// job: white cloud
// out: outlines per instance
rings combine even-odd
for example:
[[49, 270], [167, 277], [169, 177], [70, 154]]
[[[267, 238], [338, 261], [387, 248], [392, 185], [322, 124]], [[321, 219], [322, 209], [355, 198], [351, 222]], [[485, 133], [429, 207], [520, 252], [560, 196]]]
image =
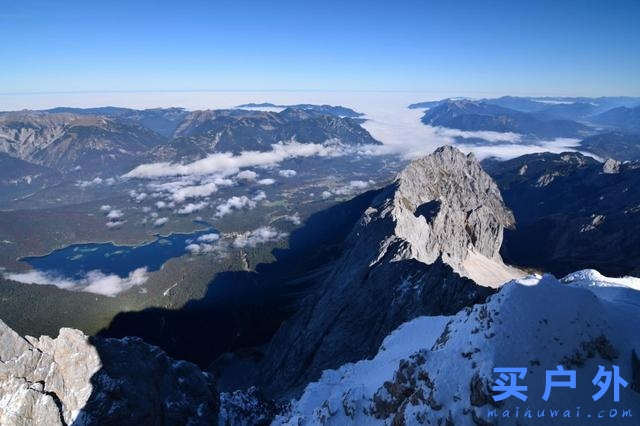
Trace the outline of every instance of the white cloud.
[[256, 172], [249, 170], [245, 170], [240, 172], [235, 176], [240, 180], [253, 181], [257, 178], [258, 174]]
[[330, 198], [333, 195], [348, 195], [356, 193], [361, 191], [376, 183], [372, 180], [367, 181], [357, 180], [351, 180], [348, 184], [341, 187], [335, 188], [330, 191], [325, 191], [320, 195], [324, 199]]
[[[511, 144], [489, 145], [478, 146], [471, 144], [467, 145], [463, 144], [454, 145], [465, 152], [472, 152], [480, 160], [491, 157], [495, 157], [501, 159], [511, 159], [522, 155], [543, 152], [547, 152], [558, 153], [570, 151], [576, 151], [580, 144], [580, 140], [571, 138], [558, 138], [548, 141], [541, 141], [537, 144]], [[599, 159], [592, 154], [583, 152], [583, 154]]]
[[[524, 139], [521, 135], [509, 132], [505, 133], [486, 131], [466, 131], [426, 125], [420, 121], [424, 111], [417, 109], [409, 109], [405, 107], [396, 106], [378, 109], [367, 115], [368, 120], [363, 123], [363, 127], [369, 131], [373, 137], [383, 142], [384, 146], [372, 147], [368, 152], [373, 155], [380, 154], [397, 154], [407, 159], [413, 159], [429, 154], [442, 145], [452, 145], [467, 153], [472, 151], [476, 157], [481, 160], [488, 157], [496, 157], [502, 159], [510, 159], [521, 155], [539, 152], [553, 152], [576, 151], [580, 140], [567, 138], [558, 138], [551, 140], [532, 141]], [[465, 139], [474, 138], [480, 138], [486, 140], [486, 144], [457, 143], [456, 137]], [[582, 152], [588, 156], [593, 154]]]
[[112, 219], [118, 219], [124, 216], [121, 210], [113, 209], [107, 214], [107, 218]]
[[279, 175], [283, 177], [289, 178], [290, 177], [296, 176], [297, 172], [294, 170], [289, 169], [279, 170]]
[[103, 205], [100, 207], [100, 211], [107, 212], [111, 210], [111, 206], [109, 205]]
[[510, 132], [480, 131], [465, 131], [456, 129], [441, 127], [434, 127], [436, 133], [441, 136], [454, 138], [457, 137], [465, 139], [478, 138], [491, 142], [507, 142], [516, 143], [521, 142], [522, 138], [521, 134]]
[[162, 226], [167, 223], [169, 219], [166, 217], [162, 217], [157, 219], [156, 219], [153, 224], [153, 226], [158, 227]]
[[157, 201], [155, 204], [156, 208], [158, 209], [162, 209], [167, 208], [167, 203], [163, 201]]
[[291, 222], [296, 226], [301, 224], [301, 219], [298, 213], [294, 213], [293, 215], [286, 215], [282, 218]]
[[213, 242], [219, 240], [220, 237], [219, 234], [214, 233], [210, 233], [208, 234], [204, 234], [197, 238], [197, 241], [204, 242]]
[[357, 189], [363, 189], [374, 183], [372, 181], [352, 180], [349, 185], [351, 187]]
[[132, 196], [137, 203], [139, 203], [145, 199], [147, 198], [147, 194], [143, 192], [144, 193], [136, 193], [136, 194]]
[[265, 191], [259, 190], [252, 198], [253, 201], [261, 201], [266, 199], [267, 197]]
[[105, 224], [107, 228], [116, 228], [121, 226], [127, 221], [122, 221], [116, 220], [118, 221], [110, 221]]
[[172, 195], [173, 201], [180, 203], [184, 201], [189, 198], [200, 198], [209, 196], [217, 191], [217, 186], [213, 183], [206, 183], [208, 184], [201, 185], [187, 186], [176, 190]]
[[201, 202], [197, 203], [189, 203], [177, 211], [178, 214], [185, 215], [201, 210], [208, 206], [208, 202]]
[[217, 211], [215, 215], [217, 217], [222, 217], [230, 213], [234, 210], [240, 210], [246, 207], [250, 209], [254, 208], [256, 206], [256, 202], [248, 197], [243, 195], [244, 196], [234, 196], [230, 198], [223, 203], [217, 206], [216, 209]]
[[209, 244], [205, 243], [201, 244], [191, 243], [184, 248], [192, 254], [198, 254], [209, 253], [217, 251], [222, 251], [223, 248], [214, 244]]
[[259, 180], [256, 182], [260, 185], [271, 185], [275, 183], [275, 180], [270, 178], [267, 178]]
[[159, 183], [155, 182], [148, 184], [148, 188], [153, 191], [158, 192], [168, 192], [172, 193], [185, 186], [193, 185], [194, 181], [190, 179], [181, 179], [183, 180], [178, 180], [166, 182]]
[[99, 177], [97, 177], [90, 181], [78, 181], [76, 182], [76, 186], [83, 188], [91, 186], [98, 185], [103, 183], [103, 179]]
[[217, 252], [221, 253], [225, 251], [226, 247], [226, 244], [221, 244], [220, 238], [219, 234], [213, 233], [205, 234], [197, 238], [196, 242], [190, 241], [188, 245], [184, 248], [188, 251], [193, 254], [201, 254], [206, 253]]
[[233, 240], [233, 246], [237, 248], [255, 247], [259, 244], [276, 241], [286, 237], [288, 234], [279, 232], [271, 226], [264, 226], [251, 231], [249, 231], [235, 236]]
[[142, 284], [148, 280], [147, 268], [139, 268], [129, 273], [128, 277], [122, 278], [115, 274], [105, 274], [98, 270], [89, 271], [83, 278], [75, 280], [68, 279], [39, 271], [31, 271], [24, 273], [5, 273], [4, 277], [11, 280], [27, 284], [54, 285], [62, 289], [89, 292], [112, 297], [123, 291]]
[[245, 151], [235, 155], [229, 152], [212, 154], [202, 159], [188, 164], [154, 163], [140, 165], [123, 176], [127, 178], [154, 178], [174, 176], [198, 176], [214, 174], [226, 176], [238, 173], [241, 168], [260, 166], [274, 165], [284, 160], [297, 157], [326, 156], [342, 155], [344, 153], [340, 146], [333, 141], [333, 143], [317, 144], [293, 142], [272, 144], [272, 151], [261, 152], [257, 151]]

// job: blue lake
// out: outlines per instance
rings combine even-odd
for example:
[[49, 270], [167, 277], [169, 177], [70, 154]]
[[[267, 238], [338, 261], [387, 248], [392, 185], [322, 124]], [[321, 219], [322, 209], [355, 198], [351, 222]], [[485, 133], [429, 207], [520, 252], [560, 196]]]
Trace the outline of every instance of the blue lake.
[[31, 265], [34, 269], [55, 274], [67, 278], [82, 278], [88, 271], [99, 270], [106, 274], [116, 274], [121, 277], [126, 277], [131, 272], [138, 268], [145, 267], [150, 271], [158, 270], [168, 259], [181, 256], [187, 253], [186, 248], [190, 241], [194, 240], [203, 235], [215, 232], [213, 228], [186, 234], [171, 234], [167, 236], [156, 235], [156, 240], [146, 244], [135, 246], [122, 246], [111, 243], [93, 243], [72, 245], [56, 250], [45, 256], [25, 257], [21, 260]]

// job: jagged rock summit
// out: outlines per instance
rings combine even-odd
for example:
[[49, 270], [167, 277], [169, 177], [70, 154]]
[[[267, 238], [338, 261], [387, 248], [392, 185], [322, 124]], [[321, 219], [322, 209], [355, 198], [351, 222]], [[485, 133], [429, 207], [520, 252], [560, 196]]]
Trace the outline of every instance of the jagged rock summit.
[[513, 217], [503, 203], [497, 187], [472, 156], [464, 154], [452, 147], [442, 147], [429, 156], [411, 163], [392, 184], [382, 189], [347, 237], [342, 253], [328, 277], [319, 287], [316, 293], [309, 296], [295, 315], [281, 326], [269, 346], [261, 368], [262, 384], [270, 395], [277, 397], [294, 394], [306, 383], [319, 377], [322, 370], [374, 355], [385, 336], [402, 323], [421, 315], [453, 314], [466, 306], [481, 302], [492, 290], [477, 283], [495, 286], [521, 274], [519, 270], [504, 266], [498, 253], [504, 227], [513, 225]]
[[505, 206], [497, 186], [471, 154], [466, 155], [451, 146], [445, 146], [436, 150], [433, 154], [414, 161], [400, 173], [388, 199], [383, 201], [377, 213], [381, 219], [389, 213], [395, 222], [394, 233], [387, 240], [381, 251], [381, 257], [391, 241], [403, 240], [402, 249], [397, 251], [400, 258], [413, 258], [430, 265], [439, 257], [461, 275], [471, 278], [478, 284], [496, 286], [523, 274], [519, 271], [504, 265], [499, 253], [504, 228], [512, 228], [515, 223], [513, 215]]

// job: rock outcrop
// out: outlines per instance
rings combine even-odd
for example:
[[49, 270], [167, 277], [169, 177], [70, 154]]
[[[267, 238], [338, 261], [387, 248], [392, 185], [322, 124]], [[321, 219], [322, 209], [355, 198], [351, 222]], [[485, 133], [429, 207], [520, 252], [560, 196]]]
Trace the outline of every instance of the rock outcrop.
[[305, 383], [318, 378], [322, 370], [374, 355], [385, 336], [402, 323], [420, 315], [452, 314], [467, 306], [482, 301], [491, 290], [476, 283], [495, 285], [519, 274], [517, 270], [505, 266], [500, 259], [499, 252], [503, 228], [513, 224], [513, 217], [503, 203], [497, 187], [472, 156], [468, 156], [451, 147], [442, 147], [429, 156], [413, 162], [398, 176], [397, 180], [378, 195], [349, 235], [343, 254], [318, 292], [307, 298], [302, 308], [279, 329], [269, 346], [262, 367], [262, 383], [268, 394], [278, 397], [300, 389]]
[[171, 359], [163, 351], [136, 338], [114, 339], [91, 339], [78, 330], [62, 328], [58, 337], [22, 338], [0, 320], [0, 425], [29, 425], [142, 424], [182, 424], [205, 425], [214, 424], [217, 416], [218, 396], [209, 376], [190, 363]]
[[430, 265], [439, 257], [461, 275], [472, 279], [481, 285], [499, 285], [519, 275], [519, 271], [504, 267], [499, 254], [504, 228], [512, 228], [515, 224], [513, 215], [505, 206], [498, 188], [489, 175], [485, 173], [472, 155], [464, 155], [457, 149], [447, 146], [437, 150], [433, 154], [413, 162], [401, 172], [391, 190], [377, 208], [380, 220], [390, 216], [395, 224], [394, 231], [385, 241], [379, 256], [384, 255], [387, 244], [396, 241], [403, 241], [402, 247], [397, 256], [401, 258], [413, 258]]
[[610, 174], [615, 174], [620, 172], [620, 170], [621, 162], [616, 160], [611, 159], [607, 159], [603, 165], [603, 173]]

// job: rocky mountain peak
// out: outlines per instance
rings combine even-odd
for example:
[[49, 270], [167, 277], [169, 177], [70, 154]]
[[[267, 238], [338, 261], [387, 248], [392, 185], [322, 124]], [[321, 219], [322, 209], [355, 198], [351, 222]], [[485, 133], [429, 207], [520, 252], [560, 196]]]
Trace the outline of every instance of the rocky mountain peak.
[[[504, 227], [514, 225], [513, 217], [503, 203], [497, 187], [474, 158], [451, 147], [442, 147], [430, 155], [411, 163], [392, 184], [380, 190], [346, 239], [340, 258], [336, 261], [326, 279], [319, 284], [317, 294], [310, 295], [298, 312], [277, 331], [262, 362], [262, 383], [272, 395], [299, 390], [302, 384], [318, 378], [322, 370], [374, 355], [384, 337], [397, 326], [420, 315], [442, 315], [482, 301], [492, 290], [477, 284], [497, 286], [522, 273], [504, 265], [498, 253]], [[364, 329], [361, 324], [373, 324]]]
[[[444, 146], [427, 156], [412, 162], [399, 174], [390, 192], [377, 200], [379, 205], [389, 206], [380, 210], [380, 216], [391, 215], [394, 223], [393, 235], [386, 242], [399, 240], [404, 242], [394, 257], [406, 259], [412, 258], [427, 264], [433, 264], [439, 257], [461, 275], [466, 276], [483, 285], [497, 285], [519, 275], [519, 271], [504, 265], [499, 254], [504, 228], [513, 227], [515, 223], [513, 215], [505, 205], [496, 184], [485, 172], [472, 154], [466, 155], [452, 146]], [[380, 257], [389, 245], [382, 246]]]
[[608, 174], [615, 174], [620, 172], [620, 170], [621, 162], [613, 159], [607, 159], [603, 165], [603, 173]]

